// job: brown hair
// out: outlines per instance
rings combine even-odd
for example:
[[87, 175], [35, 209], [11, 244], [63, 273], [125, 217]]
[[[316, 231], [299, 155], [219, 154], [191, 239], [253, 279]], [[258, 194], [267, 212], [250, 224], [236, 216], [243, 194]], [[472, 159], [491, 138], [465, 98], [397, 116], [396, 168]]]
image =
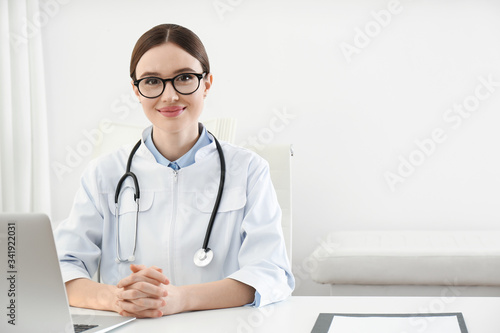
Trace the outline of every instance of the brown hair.
[[136, 78], [136, 68], [139, 61], [144, 54], [150, 49], [156, 46], [169, 42], [174, 43], [183, 49], [200, 62], [204, 72], [210, 73], [210, 67], [207, 53], [204, 46], [198, 36], [190, 30], [181, 26], [173, 24], [162, 24], [152, 28], [141, 36], [138, 40], [133, 50], [130, 65], [130, 76], [135, 82]]

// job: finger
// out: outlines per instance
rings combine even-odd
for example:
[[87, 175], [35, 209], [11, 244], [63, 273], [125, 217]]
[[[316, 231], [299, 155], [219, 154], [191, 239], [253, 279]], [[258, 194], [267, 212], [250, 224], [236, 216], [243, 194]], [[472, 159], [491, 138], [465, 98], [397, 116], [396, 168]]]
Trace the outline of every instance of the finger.
[[127, 277], [121, 280], [117, 286], [119, 288], [126, 288], [138, 283], [142, 282], [157, 286], [161, 286], [161, 283], [154, 279], [145, 276], [138, 275], [136, 276], [131, 276]]
[[[130, 268], [134, 273], [139, 272], [139, 271], [148, 268], [144, 265], [140, 265], [132, 264], [131, 263]], [[150, 268], [154, 269], [161, 273], [163, 273], [163, 270], [160, 268], [156, 266], [151, 266]]]
[[[127, 302], [122, 302], [123, 304], [118, 304], [119, 308], [118, 313], [123, 316], [131, 317], [144, 318], [152, 318], [159, 317], [163, 316], [163, 312], [161, 310], [157, 309], [145, 309], [141, 310], [137, 308], [138, 309], [134, 309], [130, 304], [125, 304]], [[125, 307], [126, 309], [122, 308]]]
[[117, 301], [116, 304], [121, 310], [121, 311], [125, 311], [134, 315], [146, 310], [157, 310], [155, 309], [149, 309], [142, 307], [139, 306], [127, 301]]
[[[147, 268], [145, 265], [140, 265], [132, 264], [131, 263], [130, 268], [134, 273]], [[151, 266], [150, 268], [154, 269], [160, 272], [161, 274], [163, 271], [163, 270], [157, 266]]]
[[144, 265], [142, 265], [130, 264], [130, 269], [135, 273], [146, 268], [148, 268]]
[[150, 310], [160, 309], [162, 307], [166, 305], [166, 301], [163, 298], [157, 299], [145, 297], [143, 298], [135, 299], [130, 301], [130, 303], [134, 304], [136, 306], [145, 310], [147, 309]]
[[121, 310], [118, 312], [121, 316], [130, 317], [137, 317], [137, 316], [131, 313], [127, 312], [123, 310]]
[[140, 282], [126, 288], [122, 290], [117, 293], [117, 297], [121, 299], [130, 300], [146, 297], [158, 298], [165, 297], [169, 294], [164, 288], [155, 286], [154, 285], [142, 282]]
[[129, 276], [121, 280], [117, 285], [118, 288], [135, 288], [133, 287], [135, 284], [142, 283], [149, 284], [154, 286], [161, 287], [161, 283], [156, 280], [151, 279], [147, 277], [142, 276], [138, 276], [134, 277]]
[[151, 268], [157, 270], [158, 272], [163, 273], [163, 270], [159, 267], [155, 266], [151, 266]]
[[121, 309], [120, 313], [121, 315], [123, 311], [127, 314], [131, 314], [132, 316], [141, 317], [156, 317], [164, 315], [160, 309], [159, 311], [159, 307], [150, 308], [135, 304], [131, 302], [119, 301], [118, 300], [117, 304]]
[[153, 267], [145, 268], [141, 269], [135, 273], [133, 274], [137, 274], [141, 276], [145, 276], [149, 278], [157, 280], [161, 283], [163, 283], [167, 280], [168, 282], [168, 280], [165, 275], [163, 275], [159, 268], [155, 266], [151, 266]]
[[154, 269], [148, 268], [140, 271], [136, 273], [133, 273], [120, 281], [117, 285], [118, 288], [122, 288], [138, 282], [144, 281], [153, 284], [157, 285], [162, 284], [168, 284], [169, 281], [166, 276]]
[[163, 315], [163, 313], [159, 310], [146, 310], [140, 313], [131, 313], [124, 310], [118, 313], [123, 316], [129, 317], [144, 318], [155, 318], [162, 317]]
[[117, 293], [117, 298], [120, 300], [126, 300], [128, 301], [136, 299], [143, 297], [149, 297], [151, 296], [139, 290], [133, 289], [122, 289], [121, 291]]
[[120, 301], [117, 301], [117, 304], [120, 308], [129, 312], [133, 312], [135, 313], [146, 310], [152, 310], [159, 309], [167, 304], [164, 299], [156, 299], [145, 297], [137, 299], [128, 301], [124, 300]]

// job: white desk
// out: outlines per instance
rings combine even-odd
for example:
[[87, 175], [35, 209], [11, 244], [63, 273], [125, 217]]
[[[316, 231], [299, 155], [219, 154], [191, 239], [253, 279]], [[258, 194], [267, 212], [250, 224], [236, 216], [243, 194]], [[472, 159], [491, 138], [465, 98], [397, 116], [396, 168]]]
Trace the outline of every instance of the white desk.
[[[202, 331], [207, 333], [236, 332], [240, 333], [277, 332], [311, 332], [319, 312], [336, 313], [425, 313], [448, 312], [462, 312], [464, 316], [469, 333], [500, 333], [500, 297], [464, 297], [460, 298], [444, 297], [301, 297], [295, 296], [279, 303], [260, 308], [246, 307], [185, 313], [154, 319], [138, 319], [112, 332], [118, 333], [137, 332], [167, 332], [171, 333], [180, 332], [185, 333]], [[93, 315], [110, 314], [106, 312], [72, 308], [71, 313]]]

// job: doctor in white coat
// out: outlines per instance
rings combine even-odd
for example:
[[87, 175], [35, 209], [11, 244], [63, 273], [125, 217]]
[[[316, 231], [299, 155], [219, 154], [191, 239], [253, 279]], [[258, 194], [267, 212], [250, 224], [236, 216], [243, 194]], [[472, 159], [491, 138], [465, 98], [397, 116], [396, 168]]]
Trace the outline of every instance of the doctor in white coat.
[[[115, 311], [125, 316], [155, 317], [187, 311], [250, 305], [261, 306], [285, 299], [293, 291], [294, 283], [281, 229], [281, 213], [271, 181], [267, 162], [251, 151], [223, 142], [221, 146], [226, 166], [225, 184], [208, 244], [214, 258], [205, 266], [197, 266], [193, 257], [203, 243], [220, 184], [221, 162], [214, 138], [198, 121], [213, 80], [204, 46], [194, 33], [181, 26], [166, 24], [154, 27], [139, 39], [133, 51], [130, 68], [133, 88], [152, 126], [145, 130], [139, 147], [131, 159], [130, 171], [136, 175], [140, 190], [139, 206], [134, 200], [135, 184], [129, 176], [120, 187], [119, 208], [115, 210], [115, 190], [126, 168], [132, 147], [124, 148], [92, 162], [83, 176], [70, 215], [55, 231], [60, 262], [70, 304], [74, 306]], [[100, 266], [100, 283], [91, 280]]]

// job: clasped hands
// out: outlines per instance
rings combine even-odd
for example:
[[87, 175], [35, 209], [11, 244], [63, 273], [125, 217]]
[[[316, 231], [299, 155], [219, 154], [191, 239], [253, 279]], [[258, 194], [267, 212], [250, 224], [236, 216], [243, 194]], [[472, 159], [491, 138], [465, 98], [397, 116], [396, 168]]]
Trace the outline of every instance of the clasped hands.
[[142, 265], [136, 265], [132, 264], [130, 267], [132, 274], [121, 280], [117, 285], [116, 295], [117, 299], [115, 306], [116, 312], [123, 316], [131, 316], [139, 318], [156, 317], [160, 317], [166, 314], [171, 314], [181, 312], [181, 297], [179, 297], [179, 291], [175, 286], [171, 285], [167, 277], [163, 274], [161, 269], [155, 266], [149, 267]]

